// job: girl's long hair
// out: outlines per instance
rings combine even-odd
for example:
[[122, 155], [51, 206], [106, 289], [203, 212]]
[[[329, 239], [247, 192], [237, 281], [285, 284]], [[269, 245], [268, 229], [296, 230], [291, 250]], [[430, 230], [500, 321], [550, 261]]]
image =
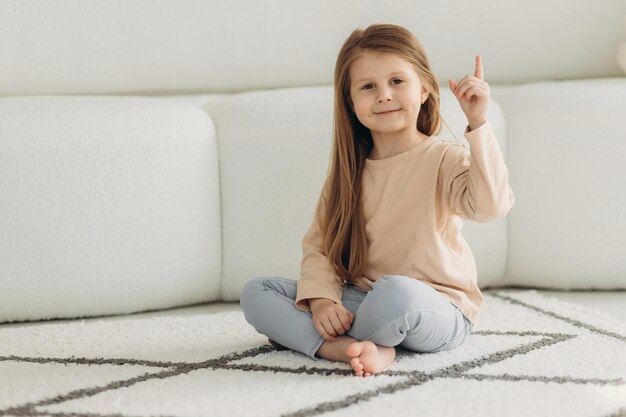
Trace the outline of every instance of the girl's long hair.
[[364, 217], [361, 193], [361, 182], [365, 161], [373, 148], [373, 140], [369, 129], [362, 125], [351, 108], [349, 68], [353, 62], [363, 51], [376, 51], [393, 53], [412, 64], [423, 86], [429, 93], [419, 112], [416, 129], [427, 136], [439, 133], [441, 125], [439, 88], [435, 77], [430, 68], [427, 57], [420, 43], [411, 32], [400, 26], [389, 24], [375, 24], [366, 28], [354, 30], [344, 43], [337, 58], [334, 75], [333, 143], [328, 175], [321, 195], [322, 203], [317, 206], [322, 219], [323, 249], [339, 281], [351, 281], [362, 274], [368, 263], [368, 243], [366, 238]]

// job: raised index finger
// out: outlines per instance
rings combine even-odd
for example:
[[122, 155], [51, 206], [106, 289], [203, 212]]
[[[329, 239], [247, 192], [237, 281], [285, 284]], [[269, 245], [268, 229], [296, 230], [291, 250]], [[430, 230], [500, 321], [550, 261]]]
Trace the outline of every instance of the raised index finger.
[[476, 63], [475, 75], [478, 79], [483, 80], [483, 71], [482, 60], [479, 54], [475, 57]]

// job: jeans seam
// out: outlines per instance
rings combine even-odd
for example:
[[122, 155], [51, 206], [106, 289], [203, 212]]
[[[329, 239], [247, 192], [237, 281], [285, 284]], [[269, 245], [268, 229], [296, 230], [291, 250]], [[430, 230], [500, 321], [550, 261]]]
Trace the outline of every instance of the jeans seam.
[[[270, 293], [282, 300], [289, 300], [294, 301], [294, 300], [287, 296], [279, 293], [276, 291], [270, 288], [266, 287], [265, 282], [263, 286], [264, 287], [264, 291], [270, 291]], [[317, 333], [319, 337], [315, 341], [315, 342], [312, 347], [309, 351], [309, 356], [311, 357], [315, 357], [315, 354], [317, 350], [315, 348], [321, 337], [323, 340], [323, 336], [319, 335], [319, 333]], [[267, 335], [263, 335], [266, 336], [267, 338]], [[308, 312], [303, 312], [306, 313]]]
[[271, 288], [268, 288], [267, 282], [270, 281], [279, 281], [285, 283], [289, 285], [296, 285], [298, 284], [293, 284], [290, 280], [279, 277], [265, 277], [262, 281], [263, 289], [266, 290], [271, 290]]
[[319, 337], [315, 342], [312, 347], [310, 351], [310, 355], [308, 356], [315, 357], [315, 354], [319, 348], [323, 343], [323, 341], [317, 349], [316, 350], [316, 346], [320, 339], [320, 338], [323, 339], [323, 336], [319, 335]]
[[390, 326], [397, 320], [405, 316], [406, 315], [410, 315], [418, 313], [427, 312], [437, 312], [439, 311], [431, 310], [416, 310], [418, 311], [413, 311], [400, 316], [398, 316], [392, 320], [380, 329], [375, 333], [366, 339], [366, 340], [370, 340], [375, 337], [377, 336], [385, 330]]
[[469, 335], [467, 333], [467, 328], [470, 326], [466, 323], [465, 322], [465, 327], [463, 328], [463, 332], [458, 336], [452, 340], [446, 342], [434, 350], [433, 352], [437, 351], [442, 348], [450, 344], [458, 342], [460, 340], [464, 341]]
[[446, 342], [432, 351], [430, 352], [435, 352], [444, 347], [448, 345], [458, 341], [462, 338], [464, 340], [467, 335], [465, 332], [465, 328], [464, 331], [458, 336], [454, 339], [447, 342]]
[[[295, 299], [293, 299], [279, 292], [274, 288], [272, 288], [267, 285], [266, 284], [266, 280], [272, 279], [274, 278], [265, 278], [267, 279], [263, 281], [263, 291], [269, 291], [278, 296], [284, 299], [287, 299], [293, 301], [295, 305]], [[287, 281], [282, 281], [288, 284], [292, 284], [291, 283]]]

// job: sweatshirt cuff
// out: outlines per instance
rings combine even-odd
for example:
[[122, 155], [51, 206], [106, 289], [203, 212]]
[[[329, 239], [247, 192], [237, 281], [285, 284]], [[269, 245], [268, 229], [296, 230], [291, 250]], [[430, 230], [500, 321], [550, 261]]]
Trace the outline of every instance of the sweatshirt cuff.
[[469, 123], [467, 126], [464, 132], [464, 136], [469, 139], [472, 137], [484, 135], [486, 130], [492, 129], [491, 121], [487, 120], [484, 123], [475, 129], [470, 131]]
[[341, 301], [342, 291], [341, 287], [334, 289], [319, 283], [312, 283], [312, 285], [308, 285], [308, 283], [304, 281], [298, 281], [296, 298], [294, 302], [296, 308], [301, 311], [311, 311], [309, 306], [308, 299], [315, 298], [324, 298], [329, 299], [335, 303], [342, 305]]

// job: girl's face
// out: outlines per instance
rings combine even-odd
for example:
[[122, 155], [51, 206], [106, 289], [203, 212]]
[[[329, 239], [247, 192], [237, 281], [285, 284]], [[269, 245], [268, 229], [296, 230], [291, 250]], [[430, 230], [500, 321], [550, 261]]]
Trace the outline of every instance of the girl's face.
[[355, 113], [360, 122], [371, 131], [372, 135], [406, 132], [413, 135], [417, 128], [417, 120], [421, 104], [429, 94], [423, 88], [413, 66], [402, 58], [392, 53], [373, 51], [366, 51], [352, 62], [349, 70], [350, 82], [350, 95]]

